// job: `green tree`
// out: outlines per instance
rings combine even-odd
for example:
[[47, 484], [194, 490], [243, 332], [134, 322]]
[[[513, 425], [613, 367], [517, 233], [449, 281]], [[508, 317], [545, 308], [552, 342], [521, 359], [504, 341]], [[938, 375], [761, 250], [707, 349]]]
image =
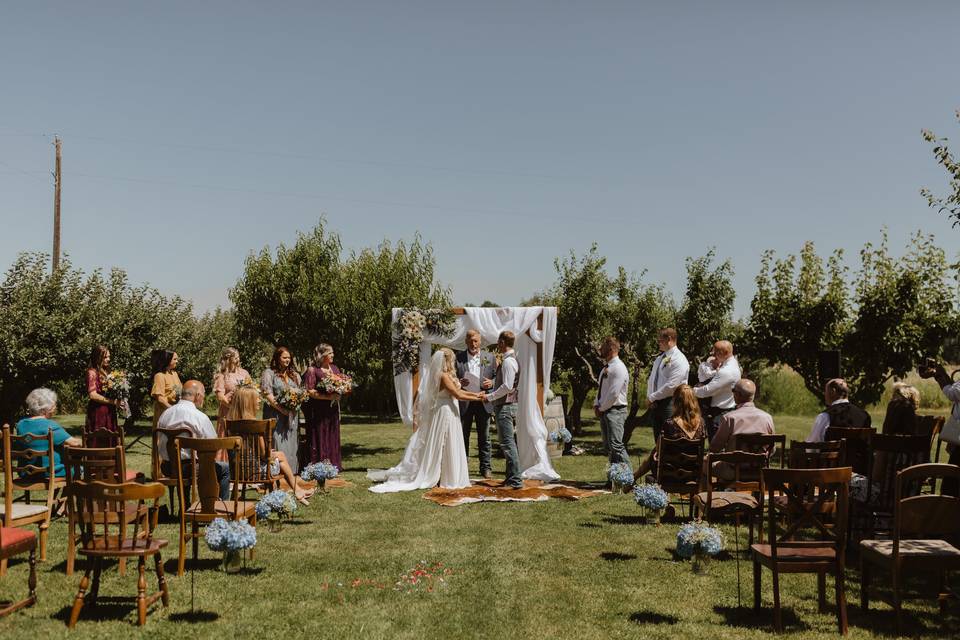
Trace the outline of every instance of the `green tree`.
[[[947, 146], [948, 138], [938, 138], [932, 131], [924, 129], [921, 134], [925, 140], [934, 145], [933, 153], [937, 161], [946, 171], [949, 177], [950, 193], [944, 197], [936, 197], [928, 188], [922, 188], [921, 193], [927, 200], [930, 207], [935, 208], [941, 213], [945, 213], [953, 222], [953, 226], [960, 224], [960, 164], [954, 159]], [[956, 110], [955, 115], [960, 122], [960, 110]]]
[[716, 252], [712, 247], [705, 255], [698, 258], [687, 257], [685, 264], [687, 274], [686, 291], [676, 321], [681, 347], [691, 362], [692, 371], [699, 365], [698, 359], [708, 355], [713, 343], [720, 339], [726, 339], [735, 343], [739, 329], [734, 323], [732, 317], [735, 298], [735, 291], [732, 283], [733, 265], [729, 259], [714, 267]]

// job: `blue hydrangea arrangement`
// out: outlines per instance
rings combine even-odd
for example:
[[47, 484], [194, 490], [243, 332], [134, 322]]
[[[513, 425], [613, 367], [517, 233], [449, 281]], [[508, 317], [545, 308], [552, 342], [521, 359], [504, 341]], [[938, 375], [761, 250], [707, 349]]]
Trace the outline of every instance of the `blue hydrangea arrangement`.
[[328, 462], [324, 461], [308, 465], [301, 470], [300, 476], [303, 480], [308, 481], [312, 480], [323, 481], [337, 477], [339, 470], [336, 466]]
[[669, 495], [657, 484], [638, 484], [634, 489], [634, 498], [637, 504], [648, 509], [658, 511], [666, 508], [669, 502]]
[[259, 519], [289, 519], [297, 509], [297, 504], [292, 495], [286, 491], [276, 490], [262, 497], [256, 505], [256, 514]]
[[254, 547], [256, 543], [256, 529], [248, 523], [246, 519], [235, 521], [228, 521], [222, 518], [215, 518], [207, 527], [205, 531], [205, 540], [210, 550], [215, 551], [238, 551]]
[[612, 463], [608, 469], [608, 480], [613, 484], [628, 487], [634, 484], [634, 479], [632, 470], [628, 463]]
[[557, 430], [549, 433], [549, 439], [551, 442], [558, 443], [562, 442], [565, 443], [569, 443], [572, 439], [572, 435], [565, 427], [561, 427]]
[[724, 548], [724, 540], [721, 532], [717, 529], [706, 525], [699, 521], [689, 523], [681, 527], [677, 535], [677, 554], [684, 558], [691, 558], [696, 555], [714, 556]]

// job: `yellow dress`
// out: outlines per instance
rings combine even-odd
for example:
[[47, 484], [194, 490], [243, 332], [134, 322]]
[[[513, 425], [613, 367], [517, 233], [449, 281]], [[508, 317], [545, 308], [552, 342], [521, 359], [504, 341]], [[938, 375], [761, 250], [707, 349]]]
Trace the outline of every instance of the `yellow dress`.
[[168, 371], [155, 374], [151, 391], [151, 395], [154, 399], [153, 406], [153, 428], [156, 429], [160, 415], [165, 411], [166, 407], [156, 400], [157, 396], [163, 397], [169, 405], [173, 405], [178, 401], [182, 387], [180, 379], [176, 371]]

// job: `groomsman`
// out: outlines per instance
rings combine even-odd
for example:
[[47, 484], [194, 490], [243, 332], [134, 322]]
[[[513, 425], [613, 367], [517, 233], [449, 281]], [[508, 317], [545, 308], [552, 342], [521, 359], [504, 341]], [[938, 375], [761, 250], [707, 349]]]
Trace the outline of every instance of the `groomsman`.
[[[466, 332], [466, 350], [458, 353], [456, 360], [456, 372], [463, 389], [477, 393], [491, 389], [496, 372], [496, 363], [494, 358], [489, 352], [481, 351], [481, 337], [478, 331], [471, 329]], [[469, 458], [469, 445], [472, 428], [475, 422], [477, 434], [479, 467], [481, 475], [485, 478], [492, 478], [491, 465], [491, 449], [489, 435], [489, 423], [491, 415], [482, 401], [460, 401], [459, 404], [465, 452]]]
[[686, 357], [677, 347], [677, 331], [673, 328], [664, 328], [659, 332], [657, 340], [661, 353], [653, 363], [648, 379], [647, 390], [648, 416], [652, 422], [655, 446], [659, 439], [662, 426], [673, 414], [672, 396], [677, 387], [687, 382], [689, 374], [689, 363]]
[[629, 377], [627, 368], [619, 357], [620, 342], [614, 337], [608, 335], [601, 344], [601, 356], [606, 363], [599, 376], [597, 396], [594, 405], [595, 415], [600, 418], [602, 439], [607, 452], [610, 463], [625, 463], [632, 468], [623, 440], [624, 434], [624, 425], [627, 414], [627, 392]]
[[715, 343], [709, 358], [701, 364], [698, 370], [698, 378], [701, 384], [693, 388], [695, 395], [699, 398], [710, 398], [710, 405], [707, 415], [708, 436], [712, 440], [717, 431], [722, 417], [736, 408], [736, 404], [733, 392], [734, 387], [741, 378], [741, 370], [738, 362], [733, 353], [733, 344], [723, 339]]

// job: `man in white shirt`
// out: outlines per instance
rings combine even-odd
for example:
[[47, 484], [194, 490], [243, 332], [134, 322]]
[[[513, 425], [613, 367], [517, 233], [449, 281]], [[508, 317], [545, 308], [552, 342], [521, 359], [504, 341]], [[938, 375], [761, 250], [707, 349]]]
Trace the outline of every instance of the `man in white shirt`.
[[733, 388], [741, 378], [741, 370], [738, 362], [733, 353], [733, 345], [729, 341], [721, 340], [716, 342], [708, 359], [702, 363], [698, 369], [698, 378], [701, 384], [693, 388], [695, 395], [699, 398], [710, 398], [710, 404], [707, 416], [708, 435], [711, 440], [715, 434], [722, 416], [736, 408], [736, 404], [733, 394]]
[[[689, 363], [686, 357], [677, 347], [677, 331], [673, 328], [664, 328], [659, 332], [657, 340], [661, 353], [654, 361], [647, 382], [647, 394], [648, 418], [653, 427], [654, 443], [658, 442], [662, 425], [672, 416], [673, 410], [672, 395], [680, 385], [687, 383], [689, 374]], [[629, 442], [629, 436], [624, 439]]]
[[489, 394], [481, 394], [483, 401], [491, 403], [493, 407], [500, 446], [506, 461], [506, 474], [505, 485], [518, 490], [523, 487], [515, 433], [517, 406], [517, 389], [519, 382], [520, 368], [514, 351], [515, 335], [510, 331], [502, 331], [499, 337], [497, 349], [501, 356], [501, 362], [497, 368], [494, 383], [494, 391]]
[[[481, 334], [472, 328], [466, 332], [466, 350], [458, 353], [456, 359], [456, 372], [464, 390], [478, 393], [492, 388], [496, 371], [496, 363], [492, 354], [481, 350]], [[482, 401], [460, 401], [459, 405], [465, 451], [469, 458], [470, 433], [476, 423], [479, 466], [480, 473], [485, 478], [492, 478], [491, 465], [491, 449], [489, 435], [490, 414]]]
[[808, 442], [823, 442], [828, 428], [832, 426], [836, 427], [857, 428], [871, 427], [872, 418], [868, 413], [848, 400], [849, 388], [846, 382], [839, 377], [828, 381], [825, 386], [824, 391], [825, 411], [817, 415], [810, 433], [806, 440]]
[[[201, 409], [204, 403], [205, 389], [203, 384], [196, 380], [189, 380], [183, 385], [179, 402], [165, 410], [158, 420], [157, 429], [185, 428], [191, 430], [191, 435], [186, 437], [212, 439], [218, 438], [217, 432], [208, 416]], [[226, 462], [216, 461], [216, 472], [220, 487], [220, 498], [226, 500], [230, 498], [230, 469]], [[161, 468], [169, 476], [175, 476], [176, 472], [168, 460], [166, 436], [161, 433], [158, 438], [158, 454], [162, 461]], [[191, 452], [181, 448], [181, 463], [185, 480], [192, 475]], [[190, 485], [186, 484], [184, 502], [190, 505]]]
[[598, 379], [598, 390], [594, 406], [595, 415], [600, 418], [602, 439], [607, 452], [610, 463], [625, 463], [632, 468], [627, 450], [623, 442], [624, 426], [627, 414], [627, 392], [629, 377], [627, 368], [619, 358], [620, 343], [615, 337], [607, 336], [601, 344], [601, 356], [606, 363]]

